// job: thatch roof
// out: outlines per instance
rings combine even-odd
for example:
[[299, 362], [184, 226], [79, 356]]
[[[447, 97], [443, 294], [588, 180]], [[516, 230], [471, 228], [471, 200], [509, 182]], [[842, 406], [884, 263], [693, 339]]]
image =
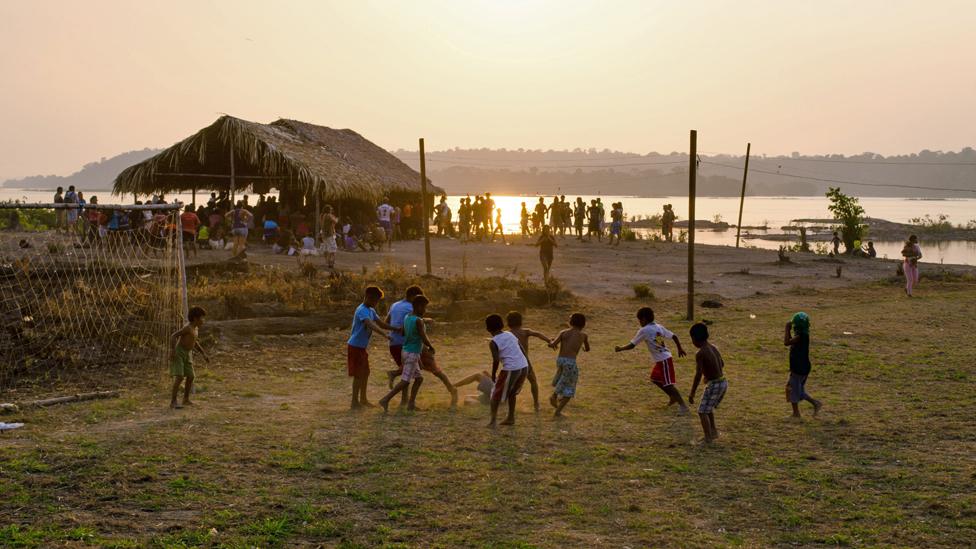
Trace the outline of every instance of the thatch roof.
[[[195, 190], [230, 190], [231, 156], [233, 153], [234, 191], [243, 192], [251, 185], [292, 190], [308, 195], [319, 192], [325, 200], [349, 199], [375, 201], [387, 195], [420, 194], [420, 175], [390, 153], [349, 129], [339, 130], [298, 121], [281, 119], [269, 124], [261, 124], [224, 115], [204, 129], [148, 159], [124, 170], [116, 177], [114, 193], [136, 193], [144, 195]], [[443, 189], [431, 185], [428, 179], [428, 193], [441, 194]]]

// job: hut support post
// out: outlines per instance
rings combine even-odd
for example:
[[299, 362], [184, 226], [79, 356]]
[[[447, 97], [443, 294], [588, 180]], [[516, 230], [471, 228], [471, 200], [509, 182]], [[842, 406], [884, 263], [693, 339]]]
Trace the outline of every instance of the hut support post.
[[694, 321], [694, 277], [695, 209], [696, 187], [697, 157], [697, 130], [690, 130], [689, 173], [689, 213], [688, 236], [687, 300], [687, 320]]
[[742, 218], [744, 205], [744, 200], [746, 189], [746, 185], [748, 173], [751, 148], [751, 143], [747, 143], [747, 149], [745, 161], [740, 201], [740, 206], [737, 225], [736, 244], [736, 248], [739, 248], [742, 222]]
[[234, 152], [231, 146], [230, 153], [230, 188], [231, 206], [233, 207], [235, 204], [235, 190], [236, 178], [234, 156]]
[[314, 222], [315, 238], [316, 242], [318, 242], [320, 234], [320, 194], [318, 189], [316, 189], [315, 194], [315, 224]]
[[426, 208], [427, 196], [426, 170], [425, 159], [424, 138], [419, 138], [419, 144], [420, 166], [421, 192], [421, 212], [424, 241], [426, 272], [428, 275], [432, 275], [430, 244], [429, 233], [429, 219]]

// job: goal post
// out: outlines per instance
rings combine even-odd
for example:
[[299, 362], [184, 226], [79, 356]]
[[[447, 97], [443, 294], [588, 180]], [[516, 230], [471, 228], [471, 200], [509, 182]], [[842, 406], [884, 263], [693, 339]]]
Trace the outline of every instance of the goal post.
[[113, 380], [125, 372], [156, 376], [167, 366], [169, 337], [186, 318], [186, 272], [184, 260], [180, 203], [144, 205], [108, 204], [31, 204], [0, 202], [0, 392], [61, 379], [74, 385], [96, 388], [112, 384]]

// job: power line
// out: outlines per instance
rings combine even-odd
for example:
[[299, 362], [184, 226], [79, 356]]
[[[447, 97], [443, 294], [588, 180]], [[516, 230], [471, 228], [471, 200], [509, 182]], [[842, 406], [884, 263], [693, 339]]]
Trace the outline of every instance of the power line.
[[[544, 166], [547, 168], [608, 168], [638, 166], [652, 166], [669, 165], [686, 164], [687, 160], [679, 161], [657, 162], [621, 163], [602, 164], [582, 165], [556, 165]], [[426, 162], [444, 163], [458, 166], [473, 167], [514, 168], [527, 168], [534, 167], [531, 162], [527, 162], [521, 165], [509, 164], [490, 164], [476, 163], [458, 162], [446, 159], [428, 158]]]
[[[756, 155], [758, 160], [769, 162], [811, 162], [843, 164], [870, 165], [891, 165], [898, 166], [919, 165], [942, 166], [976, 166], [976, 161], [949, 161], [943, 162], [935, 161], [913, 160], [868, 160], [846, 159], [812, 158], [796, 158], [779, 156], [765, 157], [760, 155]], [[708, 152], [707, 154], [715, 156], [726, 156], [731, 158], [735, 158], [739, 155], [715, 152]]]
[[[585, 156], [568, 157], [548, 159], [529, 159], [525, 160], [517, 159], [496, 159], [480, 157], [456, 156], [450, 154], [436, 153], [427, 153], [428, 159], [436, 158], [441, 159], [481, 161], [524, 162], [554, 162], [577, 161], [611, 161], [615, 159], [611, 158], [595, 158], [591, 155]], [[624, 159], [640, 160], [643, 156], [637, 153], [628, 153], [631, 154]], [[516, 151], [508, 151], [522, 155]]]
[[[963, 192], [976, 193], [976, 189], [945, 188], [943, 187], [928, 187], [912, 185], [896, 184], [883, 184], [825, 178], [780, 172], [776, 172], [759, 169], [751, 169], [752, 172], [784, 177], [790, 177], [815, 181], [833, 183], [875, 187], [888, 187], [927, 190], [934, 190], [954, 192]], [[742, 166], [737, 166], [708, 161], [703, 161], [703, 164], [713, 165], [738, 170], [742, 170]]]

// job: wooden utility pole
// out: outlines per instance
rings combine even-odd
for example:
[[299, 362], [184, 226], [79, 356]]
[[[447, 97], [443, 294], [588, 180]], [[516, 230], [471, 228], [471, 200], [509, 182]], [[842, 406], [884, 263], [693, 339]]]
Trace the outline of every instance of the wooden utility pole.
[[315, 221], [314, 226], [315, 234], [314, 239], [318, 244], [320, 237], [320, 219], [321, 215], [320, 210], [320, 190], [316, 188], [315, 193]]
[[687, 320], [694, 321], [694, 275], [695, 211], [696, 187], [697, 157], [697, 130], [690, 130], [689, 173], [689, 213], [688, 236], [687, 302]]
[[741, 231], [743, 209], [744, 207], [744, 200], [746, 189], [746, 185], [748, 173], [751, 147], [751, 143], [747, 143], [747, 150], [745, 158], [745, 163], [743, 176], [740, 202], [740, 206], [737, 225], [736, 248], [739, 247]]
[[429, 218], [427, 212], [427, 189], [426, 172], [425, 157], [424, 138], [419, 138], [419, 144], [420, 166], [421, 199], [421, 214], [423, 222], [422, 224], [424, 236], [425, 259], [426, 265], [426, 274], [432, 275], [430, 244], [429, 233]]

